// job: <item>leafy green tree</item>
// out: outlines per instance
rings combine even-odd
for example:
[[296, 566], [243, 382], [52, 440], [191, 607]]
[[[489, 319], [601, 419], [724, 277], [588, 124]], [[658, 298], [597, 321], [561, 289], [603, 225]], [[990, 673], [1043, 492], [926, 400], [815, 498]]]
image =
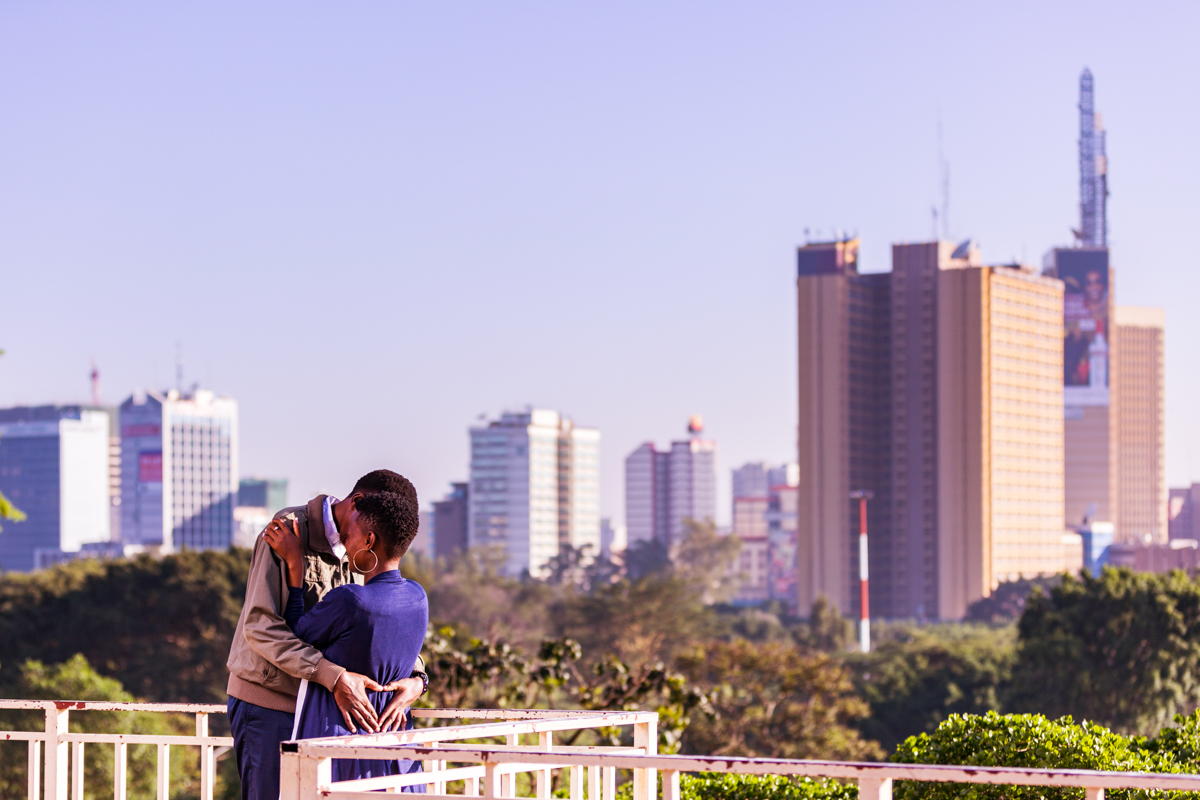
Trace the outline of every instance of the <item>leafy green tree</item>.
[[956, 625], [914, 628], [907, 640], [885, 639], [867, 654], [851, 653], [844, 657], [853, 674], [858, 693], [870, 706], [871, 714], [860, 721], [859, 726], [865, 737], [876, 740], [890, 750], [913, 734], [934, 732], [951, 714], [977, 714], [1002, 710], [1002, 699], [1009, 685], [1016, 656], [1015, 628], [996, 630], [981, 626]]
[[695, 686], [707, 693], [714, 711], [711, 716], [697, 715], [684, 735], [684, 747], [688, 752], [720, 755], [864, 760], [882, 758], [883, 750], [874, 742], [862, 738], [855, 726], [870, 712], [866, 704], [854, 694], [854, 687], [848, 671], [829, 654], [803, 651], [781, 643], [753, 644], [743, 641], [710, 643], [680, 658], [680, 669]]
[[669, 662], [678, 652], [695, 641], [709, 637], [715, 628], [715, 614], [705, 607], [695, 585], [668, 572], [655, 574], [632, 582], [626, 580], [594, 587], [590, 595], [571, 595], [561, 600], [552, 611], [554, 638], [570, 638], [580, 642], [586, 658], [596, 661], [610, 654], [626, 663], [640, 664], [658, 661]]
[[990, 595], [973, 603], [968, 607], [964, 621], [970, 623], [982, 623], [996, 625], [1005, 625], [1018, 620], [1025, 608], [1028, 599], [1036, 587], [1045, 592], [1061, 583], [1062, 575], [1044, 577], [1024, 578], [1018, 580], [1002, 582]]
[[1136, 573], [1128, 569], [1105, 568], [1099, 576], [1066, 577], [1047, 595], [1036, 591], [1030, 598], [1019, 624], [1019, 647], [1010, 706], [1013, 711], [1035, 711], [1054, 717], [1068, 714], [1106, 724], [1121, 732], [1153, 734], [1170, 721], [1177, 712], [1189, 711], [1200, 704], [1200, 585], [1180, 571], [1167, 574]]
[[830, 653], [844, 653], [854, 638], [854, 624], [843, 616], [835, 604], [830, 601], [828, 597], [822, 594], [817, 597], [812, 606], [807, 627], [798, 632], [797, 638], [804, 646]]
[[683, 535], [672, 557], [672, 570], [677, 577], [695, 588], [704, 604], [709, 605], [730, 600], [737, 591], [742, 579], [735, 567], [742, 543], [733, 535], [720, 536], [713, 521], [700, 521], [685, 518]]
[[0, 577], [0, 681], [15, 683], [17, 668], [29, 659], [58, 664], [81, 652], [100, 674], [119, 680], [126, 689], [141, 699], [159, 702], [224, 702], [227, 677], [225, 663], [244, 595], [249, 553], [243, 550], [225, 551], [188, 551], [158, 559], [147, 557], [106, 561], [84, 559], [32, 574], [7, 573]]
[[[17, 522], [21, 521], [25, 519], [25, 514], [18, 509], [0, 492], [0, 520], [7, 520]], [[4, 355], [4, 350], [0, 348], [0, 356]], [[0, 532], [4, 529], [0, 526]]]

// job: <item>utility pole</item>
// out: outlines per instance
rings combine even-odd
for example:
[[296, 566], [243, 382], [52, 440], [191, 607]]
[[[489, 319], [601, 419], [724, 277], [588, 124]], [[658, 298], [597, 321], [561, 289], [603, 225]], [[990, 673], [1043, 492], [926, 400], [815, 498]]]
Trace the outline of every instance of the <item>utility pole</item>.
[[860, 615], [859, 640], [861, 652], [866, 653], [870, 651], [868, 564], [867, 501], [873, 497], [873, 492], [866, 490], [857, 490], [850, 493], [850, 498], [859, 500], [859, 519], [860, 523], [859, 544], [860, 602]]

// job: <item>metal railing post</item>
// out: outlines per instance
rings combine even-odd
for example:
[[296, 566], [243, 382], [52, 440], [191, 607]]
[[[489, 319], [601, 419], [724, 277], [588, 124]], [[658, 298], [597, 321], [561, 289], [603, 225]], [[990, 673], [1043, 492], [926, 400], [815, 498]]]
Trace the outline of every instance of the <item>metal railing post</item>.
[[[215, 760], [213, 756], [213, 746], [204, 743], [200, 748], [200, 794], [201, 800], [213, 800], [215, 779]], [[209, 737], [209, 721], [208, 714], [204, 712], [196, 712], [196, 737]]]
[[497, 798], [501, 796], [500, 775], [495, 762], [489, 762], [485, 761], [484, 766], [485, 770], [483, 792], [483, 797], [490, 798]]
[[41, 790], [41, 741], [31, 739], [28, 743], [28, 761], [27, 794], [28, 800], [40, 800]]
[[281, 786], [280, 800], [300, 800], [300, 755], [294, 751], [283, 751], [281, 757], [280, 788]]
[[[657, 794], [657, 778], [655, 769], [638, 768], [634, 770], [634, 781], [633, 800], [653, 800]], [[642, 749], [643, 753], [647, 755], [657, 754], [657, 719], [651, 721], [634, 724], [634, 746]]]
[[317, 800], [323, 792], [328, 790], [332, 781], [332, 759], [328, 758], [301, 756], [299, 768], [299, 796], [301, 800]]
[[[552, 774], [551, 769], [547, 768], [538, 771], [536, 777], [536, 796], [538, 800], [550, 800], [552, 781]], [[546, 752], [552, 751], [553, 747], [553, 734], [549, 731], [539, 732], [539, 749]]]
[[169, 787], [170, 761], [170, 745], [166, 744], [157, 744], [158, 753], [157, 774], [157, 800], [170, 800]]
[[681, 793], [680, 786], [680, 773], [675, 770], [663, 770], [662, 779], [662, 790], [663, 800], [680, 800]]
[[572, 765], [569, 767], [570, 775], [570, 800], [584, 800], [584, 767], [580, 765]]
[[46, 735], [45, 770], [45, 800], [67, 800], [68, 754], [67, 742], [61, 737], [68, 732], [69, 711], [49, 701], [45, 706], [45, 731]]
[[1105, 800], [1105, 789], [1099, 788], [1085, 787], [1085, 800]]
[[72, 776], [72, 781], [71, 792], [72, 800], [84, 800], [84, 742], [74, 742], [73, 747], [71, 768]]
[[859, 800], [892, 800], [893, 779], [889, 778], [877, 778], [865, 777], [859, 779]]
[[115, 800], [127, 800], [127, 744], [123, 742], [119, 742], [114, 745], [114, 796]]

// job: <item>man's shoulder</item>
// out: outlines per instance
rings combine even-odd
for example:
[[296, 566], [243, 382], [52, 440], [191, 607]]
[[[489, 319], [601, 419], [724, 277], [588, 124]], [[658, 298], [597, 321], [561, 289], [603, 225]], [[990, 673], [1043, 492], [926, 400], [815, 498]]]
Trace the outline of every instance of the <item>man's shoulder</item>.
[[307, 505], [295, 506], [282, 509], [275, 514], [273, 520], [289, 519], [306, 520], [307, 516]]

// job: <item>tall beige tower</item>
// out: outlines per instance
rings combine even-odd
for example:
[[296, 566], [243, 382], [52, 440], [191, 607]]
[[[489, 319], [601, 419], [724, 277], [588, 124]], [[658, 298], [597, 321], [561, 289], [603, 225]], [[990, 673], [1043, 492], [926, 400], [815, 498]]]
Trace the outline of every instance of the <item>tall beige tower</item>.
[[960, 619], [972, 602], [990, 594], [999, 582], [1058, 572], [1063, 566], [1064, 439], [1061, 326], [1063, 302], [1062, 282], [1019, 267], [972, 267], [942, 270], [938, 276], [936, 435], [937, 581], [938, 616], [943, 619]]
[[1120, 542], [1167, 542], [1167, 489], [1165, 481], [1164, 430], [1165, 423], [1164, 340], [1165, 316], [1163, 309], [1117, 306], [1115, 310], [1115, 349], [1113, 358], [1121, 377], [1117, 390], [1117, 442], [1118, 512], [1116, 532]]

